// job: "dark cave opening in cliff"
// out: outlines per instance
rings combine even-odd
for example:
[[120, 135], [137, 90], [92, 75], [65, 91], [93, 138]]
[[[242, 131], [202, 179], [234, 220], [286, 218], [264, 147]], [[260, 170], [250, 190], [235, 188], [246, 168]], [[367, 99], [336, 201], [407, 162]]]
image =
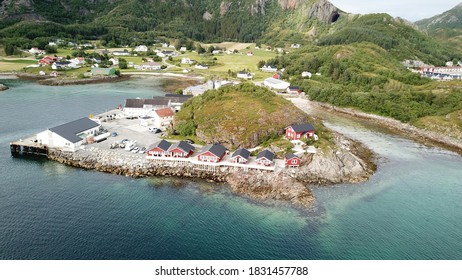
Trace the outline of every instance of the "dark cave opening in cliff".
[[332, 14], [331, 18], [330, 23], [334, 23], [339, 19], [340, 15], [340, 14], [335, 12], [335, 13]]

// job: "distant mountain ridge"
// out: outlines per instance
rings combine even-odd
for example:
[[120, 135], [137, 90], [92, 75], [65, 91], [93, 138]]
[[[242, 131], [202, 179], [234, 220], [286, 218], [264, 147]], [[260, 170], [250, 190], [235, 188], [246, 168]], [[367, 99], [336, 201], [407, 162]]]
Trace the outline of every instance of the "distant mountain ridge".
[[415, 23], [419, 28], [426, 30], [432, 31], [436, 30], [440, 28], [462, 28], [462, 2], [451, 9], [441, 14], [432, 17], [427, 19], [420, 20]]
[[59, 24], [85, 24], [102, 25], [108, 28], [124, 27], [131, 31], [143, 31], [155, 30], [179, 32], [195, 40], [212, 40], [216, 37], [229, 40], [250, 41], [257, 39], [275, 22], [292, 15], [299, 19], [298, 24], [300, 28], [315, 21], [326, 24], [334, 22], [340, 17], [340, 10], [326, 0], [242, 0], [238, 1], [222, 0], [143, 0], [73, 0], [69, 1], [55, 0], [4, 0], [0, 5], [0, 18], [2, 22], [1, 27], [6, 27], [22, 21], [47, 21]]
[[442, 45], [419, 31], [406, 21], [393, 18], [386, 14], [354, 15], [342, 11], [326, 0], [151, 0], [3, 0], [0, 4], [0, 42], [18, 50], [37, 46], [42, 47], [54, 38], [68, 38], [72, 40], [100, 40], [103, 45], [111, 47], [141, 44], [151, 44], [160, 38], [192, 40], [203, 42], [235, 41], [265, 43], [278, 48], [297, 43], [326, 46], [368, 42], [378, 45], [391, 53], [397, 60], [418, 59], [437, 64], [454, 57], [449, 48]]
[[440, 14], [427, 19], [420, 20], [415, 23], [419, 29], [438, 39], [462, 50], [462, 3], [461, 3], [449, 10]]

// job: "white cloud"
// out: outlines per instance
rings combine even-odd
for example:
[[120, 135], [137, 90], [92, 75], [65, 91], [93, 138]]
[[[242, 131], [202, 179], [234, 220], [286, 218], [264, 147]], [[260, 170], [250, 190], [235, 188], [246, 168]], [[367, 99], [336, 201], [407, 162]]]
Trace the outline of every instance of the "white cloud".
[[384, 1], [350, 0], [331, 0], [329, 1], [345, 12], [365, 14], [368, 13], [387, 13], [395, 17], [401, 17], [411, 21], [415, 21], [433, 16], [439, 14], [452, 8], [461, 2], [462, 0], [446, 0], [442, 1], [428, 0], [394, 0]]

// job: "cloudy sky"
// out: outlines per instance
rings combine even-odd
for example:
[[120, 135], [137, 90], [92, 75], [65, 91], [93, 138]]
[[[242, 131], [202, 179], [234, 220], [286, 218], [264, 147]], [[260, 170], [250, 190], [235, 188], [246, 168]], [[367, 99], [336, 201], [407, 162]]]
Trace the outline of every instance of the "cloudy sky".
[[415, 21], [434, 16], [450, 9], [462, 2], [462, 0], [390, 0], [386, 1], [360, 0], [331, 0], [329, 1], [345, 12], [362, 14], [371, 13], [377, 13], [384, 12], [396, 17], [401, 17], [411, 21]]

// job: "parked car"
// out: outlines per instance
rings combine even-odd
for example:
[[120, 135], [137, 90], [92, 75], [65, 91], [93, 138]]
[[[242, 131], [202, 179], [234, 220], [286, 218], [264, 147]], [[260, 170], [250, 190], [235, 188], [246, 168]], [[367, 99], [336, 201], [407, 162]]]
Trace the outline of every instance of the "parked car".
[[145, 148], [147, 147], [142, 147], [139, 151], [140, 155], [141, 154], [145, 153], [147, 149]]
[[184, 141], [192, 145], [193, 144], [195, 144], [195, 142], [191, 139], [187, 139]]
[[134, 147], [131, 151], [132, 153], [136, 153], [140, 150], [139, 149], [138, 147]]
[[118, 133], [116, 132], [112, 132], [111, 136], [112, 134], [112, 137], [114, 137], [118, 136]]

